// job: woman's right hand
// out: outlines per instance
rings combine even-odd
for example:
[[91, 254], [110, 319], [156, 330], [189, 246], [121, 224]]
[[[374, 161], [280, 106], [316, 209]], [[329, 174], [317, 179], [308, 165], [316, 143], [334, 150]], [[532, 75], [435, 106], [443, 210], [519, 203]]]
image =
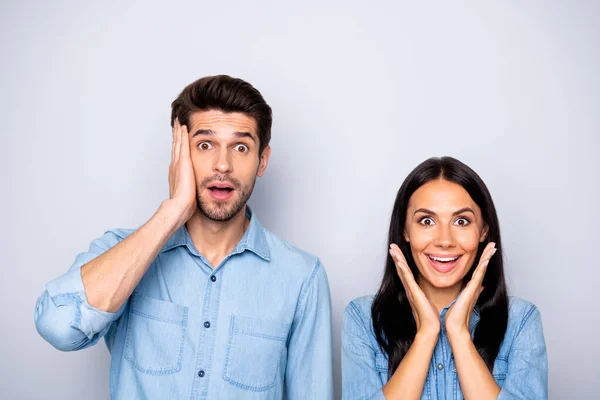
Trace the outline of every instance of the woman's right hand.
[[416, 323], [417, 330], [417, 334], [422, 333], [429, 335], [434, 335], [436, 338], [440, 331], [440, 318], [438, 312], [419, 286], [412, 273], [400, 248], [395, 244], [390, 244], [390, 253], [395, 263], [397, 272], [405, 289]]

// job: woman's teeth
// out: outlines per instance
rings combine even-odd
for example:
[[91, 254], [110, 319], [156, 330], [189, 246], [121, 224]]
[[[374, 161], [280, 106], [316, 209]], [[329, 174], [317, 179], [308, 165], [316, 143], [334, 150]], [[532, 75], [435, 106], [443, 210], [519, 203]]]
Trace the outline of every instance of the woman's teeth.
[[444, 263], [456, 261], [459, 257], [459, 256], [454, 257], [450, 258], [442, 258], [438, 257], [428, 256], [431, 260]]

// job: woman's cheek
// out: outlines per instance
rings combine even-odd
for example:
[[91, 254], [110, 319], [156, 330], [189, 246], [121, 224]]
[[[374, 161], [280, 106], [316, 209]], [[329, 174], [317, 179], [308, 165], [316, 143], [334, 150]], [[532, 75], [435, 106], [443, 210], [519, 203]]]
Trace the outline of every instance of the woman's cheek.
[[478, 249], [479, 243], [479, 233], [475, 230], [465, 231], [461, 232], [455, 236], [457, 243], [460, 247], [466, 253], [476, 253]]

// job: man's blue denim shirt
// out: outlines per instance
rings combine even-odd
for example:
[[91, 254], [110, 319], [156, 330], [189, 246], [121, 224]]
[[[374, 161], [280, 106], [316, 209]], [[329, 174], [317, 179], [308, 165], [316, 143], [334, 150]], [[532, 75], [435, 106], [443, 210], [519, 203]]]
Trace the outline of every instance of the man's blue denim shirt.
[[[548, 398], [548, 368], [546, 348], [540, 312], [533, 304], [516, 297], [509, 297], [509, 316], [507, 330], [495, 361], [492, 375], [502, 391], [497, 399], [530, 399], [543, 400]], [[372, 325], [371, 308], [374, 296], [367, 296], [356, 299], [349, 304], [345, 312], [342, 331], [342, 370], [343, 400], [385, 400], [382, 389], [388, 380], [388, 360], [376, 341]], [[421, 399], [426, 400], [438, 400], [447, 399], [460, 400], [464, 398], [462, 393], [452, 352], [444, 327], [443, 320], [450, 305], [441, 312], [442, 329], [431, 360]], [[475, 309], [469, 321], [472, 334], [479, 320], [479, 313]]]
[[93, 345], [104, 337], [111, 355], [110, 390], [112, 399], [282, 399], [284, 392], [287, 400], [333, 399], [331, 303], [326, 273], [319, 259], [294, 247], [263, 228], [248, 207], [249, 226], [236, 248], [215, 268], [196, 250], [184, 225], [171, 237], [151, 265], [127, 302], [115, 313], [104, 312], [88, 305], [79, 268], [130, 235], [133, 230], [112, 230], [92, 242], [88, 252], [79, 254], [70, 270], [62, 276], [48, 283], [36, 306], [35, 321], [39, 333], [56, 348], [66, 351], [79, 350]]

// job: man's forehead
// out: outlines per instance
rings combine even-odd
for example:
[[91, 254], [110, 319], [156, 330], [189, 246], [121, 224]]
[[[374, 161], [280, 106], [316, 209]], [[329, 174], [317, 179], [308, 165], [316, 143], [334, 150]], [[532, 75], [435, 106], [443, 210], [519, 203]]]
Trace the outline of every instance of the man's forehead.
[[217, 110], [208, 110], [206, 111], [196, 111], [191, 113], [189, 120], [189, 130], [194, 131], [200, 129], [212, 130], [214, 131], [247, 132], [257, 135], [257, 125], [255, 119], [248, 115], [240, 112], [227, 113]]

